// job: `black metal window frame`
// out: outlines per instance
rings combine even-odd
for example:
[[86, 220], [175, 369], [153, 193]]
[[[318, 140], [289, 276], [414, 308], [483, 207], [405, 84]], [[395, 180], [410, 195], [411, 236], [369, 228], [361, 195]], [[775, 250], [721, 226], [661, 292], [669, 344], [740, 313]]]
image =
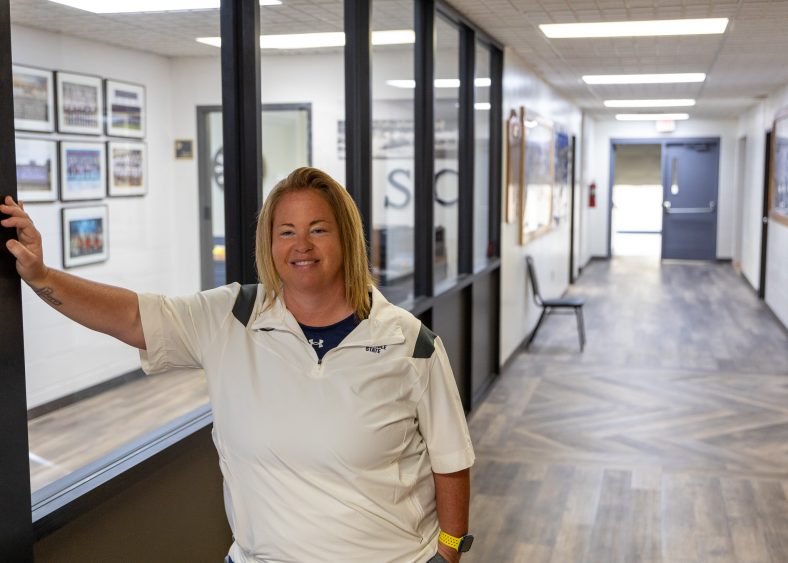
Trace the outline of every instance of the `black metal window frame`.
[[[0, 395], [0, 451], [3, 459], [0, 483], [0, 504], [3, 508], [3, 516], [0, 520], [0, 560], [26, 562], [33, 560], [33, 535], [30, 502], [29, 450], [27, 425], [24, 344], [22, 325], [22, 309], [21, 282], [15, 270], [14, 260], [4, 245], [11, 236], [10, 229], [0, 228], [0, 304], [3, 314], [0, 324], [0, 356], [3, 391]], [[7, 102], [13, 99], [10, 18], [10, 0], [0, 0], [0, 100], [5, 100], [0, 105], [0, 144], [5, 148], [0, 153], [0, 197], [11, 196], [17, 198], [13, 105]]]
[[[416, 80], [415, 101], [415, 239], [419, 241], [414, 258], [415, 268], [415, 299], [411, 311], [421, 316], [433, 307], [436, 298], [461, 290], [500, 266], [500, 192], [502, 159], [501, 124], [502, 101], [503, 46], [487, 33], [442, 0], [414, 0], [416, 41], [415, 56], [415, 76]], [[435, 18], [439, 15], [456, 26], [460, 36], [459, 63], [460, 76], [459, 155], [459, 221], [458, 276], [453, 285], [443, 290], [439, 296], [434, 294], [434, 119], [434, 73]], [[490, 167], [489, 182], [490, 190], [488, 234], [492, 255], [487, 267], [477, 272], [473, 268], [474, 149], [474, 93], [475, 49], [477, 41], [489, 48], [491, 57], [490, 124]]]
[[[209, 411], [201, 409], [162, 428], [157, 438], [145, 438], [80, 472], [67, 489], [38, 494], [36, 514], [31, 503], [21, 293], [21, 284], [12, 257], [3, 246], [10, 232], [0, 228], [0, 304], [5, 312], [0, 325], [0, 356], [2, 360], [4, 393], [0, 395], [0, 449], [3, 453], [3, 478], [0, 482], [0, 502], [5, 515], [0, 521], [0, 560], [32, 562], [34, 542], [162, 465], [179, 452], [179, 444], [213, 422]], [[434, 25], [438, 12], [460, 28], [461, 114], [460, 220], [467, 225], [473, 225], [473, 134], [473, 97], [475, 44], [477, 40], [489, 46], [491, 52], [490, 187], [489, 239], [494, 256], [487, 268], [473, 274], [473, 232], [462, 234], [459, 252], [460, 277], [441, 296], [464, 290], [476, 279], [500, 267], [500, 242], [501, 118], [503, 46], [441, 0], [414, 0], [415, 60], [416, 87], [414, 105], [416, 143], [414, 168], [415, 237], [420, 241], [414, 258], [416, 299], [410, 311], [428, 317], [437, 296], [433, 296], [434, 212]], [[227, 281], [256, 282], [253, 246], [256, 215], [260, 202], [262, 140], [260, 114], [259, 3], [222, 0], [220, 9], [225, 181], [225, 202]], [[361, 211], [368, 238], [371, 226], [371, 28], [369, 3], [345, 0], [345, 80], [347, 136], [347, 187]], [[0, 196], [16, 196], [13, 106], [0, 103], [0, 136], [6, 149], [0, 155]], [[0, 99], [12, 100], [10, 0], [0, 0]]]

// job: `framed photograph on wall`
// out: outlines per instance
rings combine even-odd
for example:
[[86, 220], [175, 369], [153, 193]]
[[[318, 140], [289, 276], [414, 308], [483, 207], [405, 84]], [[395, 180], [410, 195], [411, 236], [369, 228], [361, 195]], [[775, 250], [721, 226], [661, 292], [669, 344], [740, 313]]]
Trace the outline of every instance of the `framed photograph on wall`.
[[509, 223], [513, 222], [517, 215], [518, 201], [521, 197], [523, 188], [523, 151], [524, 147], [523, 138], [523, 127], [524, 109], [521, 105], [519, 115], [516, 110], [512, 109], [506, 123], [507, 131], [506, 162], [505, 221]]
[[770, 217], [783, 225], [788, 226], [788, 108], [784, 108], [777, 116], [774, 121], [771, 139], [772, 146], [769, 203]]
[[524, 244], [550, 231], [553, 227], [552, 209], [555, 174], [554, 130], [553, 123], [534, 114], [525, 113], [525, 138], [524, 205], [521, 209], [521, 218], [520, 243]]
[[102, 81], [99, 77], [61, 72], [56, 72], [57, 100], [57, 115], [58, 131], [62, 133], [69, 133], [98, 135], [102, 133], [103, 104], [102, 87]]
[[104, 143], [88, 142], [64, 142], [60, 142], [61, 196], [61, 200], [66, 201], [101, 199], [106, 195], [106, 153]]
[[569, 196], [571, 180], [572, 149], [570, 137], [566, 132], [560, 131], [555, 131], [554, 151], [555, 149], [554, 162], [555, 166], [552, 211], [552, 217], [556, 226], [560, 224], [562, 220], [566, 219], [569, 213]]
[[145, 86], [111, 80], [105, 80], [106, 108], [107, 112], [106, 129], [107, 135], [120, 137], [145, 138], [146, 107]]
[[63, 266], [69, 268], [106, 261], [108, 257], [108, 215], [107, 206], [103, 205], [85, 207], [72, 207], [62, 209]]
[[147, 194], [147, 168], [146, 145], [140, 142], [113, 142], [108, 142], [108, 195], [113, 197], [134, 196], [140, 196]]
[[52, 71], [17, 65], [12, 65], [12, 72], [14, 115], [14, 128], [20, 130], [43, 132], [54, 132], [55, 120], [53, 77]]
[[27, 203], [36, 202], [51, 202], [57, 200], [58, 190], [57, 161], [58, 163], [57, 144], [54, 140], [21, 138], [17, 137], [15, 141], [16, 163], [16, 175], [19, 200]]

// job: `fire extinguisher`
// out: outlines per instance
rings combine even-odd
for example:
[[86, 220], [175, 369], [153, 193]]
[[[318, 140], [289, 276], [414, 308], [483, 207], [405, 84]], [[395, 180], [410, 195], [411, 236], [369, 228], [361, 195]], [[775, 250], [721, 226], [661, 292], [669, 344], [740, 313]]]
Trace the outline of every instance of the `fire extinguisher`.
[[591, 208], [596, 208], [596, 182], [591, 182], [589, 186], [588, 207]]

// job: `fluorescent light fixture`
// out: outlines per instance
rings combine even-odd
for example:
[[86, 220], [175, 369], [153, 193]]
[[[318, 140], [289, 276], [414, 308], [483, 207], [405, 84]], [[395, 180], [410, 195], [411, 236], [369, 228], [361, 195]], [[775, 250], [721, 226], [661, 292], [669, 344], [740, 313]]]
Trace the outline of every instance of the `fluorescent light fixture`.
[[345, 34], [342, 32], [326, 32], [322, 33], [293, 34], [277, 35], [260, 35], [260, 49], [298, 49], [340, 47], [345, 45]]
[[387, 30], [385, 31], [371, 31], [371, 41], [373, 45], [386, 45], [409, 44], [415, 44], [415, 32], [412, 30]]
[[703, 82], [706, 77], [705, 73], [667, 73], [665, 74], [639, 74], [617, 75], [586, 75], [581, 78], [588, 84], [647, 84], [670, 83], [682, 83]]
[[547, 38], [581, 38], [626, 37], [665, 36], [688, 35], [719, 34], [724, 33], [728, 23], [728, 18], [705, 18], [701, 19], [686, 19], [664, 20], [607, 22], [555, 24], [543, 24], [538, 26]]
[[689, 114], [685, 113], [673, 113], [641, 114], [617, 114], [615, 119], [623, 121], [645, 121], [684, 120], [689, 119]]
[[391, 80], [387, 80], [386, 84], [393, 87], [407, 89], [415, 89], [416, 84], [415, 80], [401, 79], [393, 79]]
[[[387, 85], [394, 87], [406, 89], [414, 89], [416, 85], [415, 80], [401, 79], [386, 80]], [[460, 84], [460, 79], [434, 79], [434, 88], [459, 88]], [[473, 84], [477, 87], [489, 87], [491, 84], [491, 78], [476, 78]]]
[[210, 46], [217, 47], [221, 47], [221, 41], [220, 37], [200, 37], [195, 39], [196, 41]]
[[492, 105], [488, 102], [476, 102], [474, 105], [474, 109], [477, 110], [490, 110]]
[[[49, 0], [52, 2], [95, 13], [135, 13], [206, 10], [219, 9], [221, 0]], [[260, 0], [260, 6], [281, 5], [281, 0]]]
[[694, 99], [642, 99], [638, 100], [605, 100], [604, 103], [605, 107], [618, 108], [660, 107], [687, 107], [694, 106], [696, 102]]
[[[306, 49], [336, 47], [341, 47], [345, 45], [345, 32], [327, 32], [325, 33], [289, 34], [281, 35], [260, 35], [260, 49]], [[373, 31], [371, 39], [373, 45], [415, 44], [415, 32], [411, 30], [388, 30], [386, 31]], [[195, 41], [216, 47], [221, 47], [221, 41], [219, 37], [200, 37]]]
[[460, 84], [460, 79], [434, 79], [434, 88], [459, 88]]

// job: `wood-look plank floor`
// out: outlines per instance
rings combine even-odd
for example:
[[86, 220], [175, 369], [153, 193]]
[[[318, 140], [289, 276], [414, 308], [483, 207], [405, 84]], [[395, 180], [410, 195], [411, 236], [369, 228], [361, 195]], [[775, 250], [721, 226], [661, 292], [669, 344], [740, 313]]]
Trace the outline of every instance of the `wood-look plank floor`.
[[185, 370], [174, 373], [146, 377], [125, 384], [29, 421], [28, 426], [30, 457], [31, 489], [35, 491], [95, 461], [121, 447], [151, 432], [208, 402], [207, 384], [201, 370]]
[[588, 337], [585, 353], [579, 353], [573, 316], [551, 315], [530, 348], [504, 373], [469, 422], [478, 458], [472, 473], [471, 527], [477, 539], [465, 562], [581, 563], [711, 563], [788, 563], [788, 335], [728, 264], [661, 264], [652, 260], [625, 258], [589, 264], [571, 293], [587, 297], [585, 309]]

